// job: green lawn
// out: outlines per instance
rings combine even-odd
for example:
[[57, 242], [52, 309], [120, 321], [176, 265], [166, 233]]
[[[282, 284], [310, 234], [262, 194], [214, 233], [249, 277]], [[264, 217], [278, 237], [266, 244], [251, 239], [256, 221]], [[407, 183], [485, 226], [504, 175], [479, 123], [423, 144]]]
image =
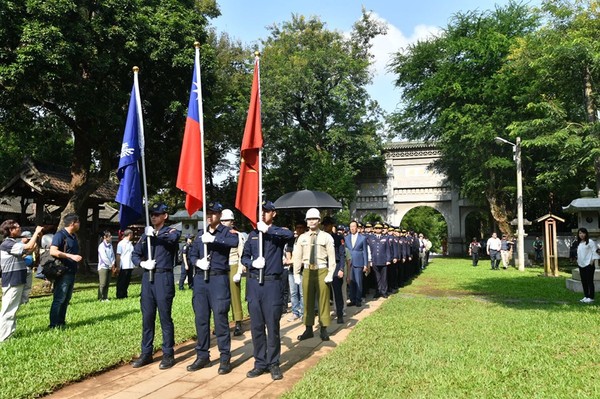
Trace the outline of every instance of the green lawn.
[[379, 310], [357, 325], [346, 341], [309, 371], [285, 398], [570, 398], [600, 398], [600, 309], [595, 305], [584, 305], [577, 302], [583, 295], [565, 290], [566, 272], [559, 278], [540, 277], [541, 269], [490, 271], [488, 261], [473, 269], [467, 259], [436, 258], [426, 271], [398, 294], [391, 297]]
[[[398, 294], [389, 298], [378, 311], [358, 324], [344, 342], [307, 374], [285, 398], [591, 398], [600, 397], [600, 347], [599, 343], [600, 317], [598, 306], [579, 304], [582, 295], [565, 290], [565, 273], [559, 278], [538, 277], [542, 269], [490, 271], [487, 261], [473, 269], [467, 259], [435, 258], [426, 271]], [[47, 329], [51, 296], [35, 298], [19, 311], [16, 336], [0, 345], [0, 398], [35, 397], [51, 391], [61, 385], [128, 361], [139, 353], [141, 326], [138, 281], [130, 289], [130, 299], [101, 303], [97, 301], [97, 283], [95, 279], [84, 281], [80, 276], [67, 317], [68, 327], [62, 331]], [[176, 292], [173, 315], [177, 342], [184, 342], [195, 335], [190, 290]], [[160, 328], [157, 329], [156, 349], [161, 345]], [[114, 286], [109, 294], [114, 298]]]

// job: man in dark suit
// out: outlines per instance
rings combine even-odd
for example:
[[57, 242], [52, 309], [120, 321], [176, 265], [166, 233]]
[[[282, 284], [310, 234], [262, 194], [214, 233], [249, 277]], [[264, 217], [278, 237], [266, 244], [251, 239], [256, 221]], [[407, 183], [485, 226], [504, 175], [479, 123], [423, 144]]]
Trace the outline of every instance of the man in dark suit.
[[368, 259], [367, 238], [363, 235], [358, 233], [358, 224], [356, 221], [352, 221], [349, 226], [350, 232], [346, 238], [345, 245], [349, 250], [351, 255], [351, 270], [350, 295], [350, 302], [348, 306], [361, 306], [363, 287], [363, 273], [367, 271]]
[[374, 234], [368, 237], [367, 242], [370, 249], [372, 266], [375, 273], [377, 284], [377, 291], [374, 298], [382, 297], [387, 298], [388, 296], [387, 292], [388, 288], [387, 277], [387, 267], [391, 264], [392, 258], [391, 248], [387, 237], [382, 235], [383, 223], [378, 222], [373, 226]]

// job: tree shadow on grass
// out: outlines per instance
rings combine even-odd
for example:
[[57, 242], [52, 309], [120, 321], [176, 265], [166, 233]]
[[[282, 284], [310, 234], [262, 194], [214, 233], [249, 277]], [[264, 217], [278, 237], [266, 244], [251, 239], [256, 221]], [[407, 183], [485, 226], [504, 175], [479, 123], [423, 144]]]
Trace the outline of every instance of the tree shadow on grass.
[[[140, 312], [139, 309], [129, 309], [131, 310], [126, 310], [107, 314], [99, 315], [92, 317], [81, 319], [74, 322], [68, 322], [64, 329], [68, 330], [77, 328], [83, 326], [94, 325], [100, 322], [108, 321], [109, 322], [115, 321], [126, 317], [131, 314]], [[48, 327], [43, 327], [41, 326], [36, 328], [31, 331], [33, 333], [43, 332], [48, 331]]]
[[566, 290], [564, 277], [551, 277], [527, 275], [516, 277], [512, 275], [504, 277], [497, 276], [470, 281], [458, 285], [465, 291], [449, 292], [451, 297], [453, 293], [459, 296], [474, 296], [484, 301], [494, 303], [513, 308], [522, 309], [538, 309], [551, 307], [556, 310], [569, 311], [585, 311], [590, 306], [579, 303], [582, 294]]

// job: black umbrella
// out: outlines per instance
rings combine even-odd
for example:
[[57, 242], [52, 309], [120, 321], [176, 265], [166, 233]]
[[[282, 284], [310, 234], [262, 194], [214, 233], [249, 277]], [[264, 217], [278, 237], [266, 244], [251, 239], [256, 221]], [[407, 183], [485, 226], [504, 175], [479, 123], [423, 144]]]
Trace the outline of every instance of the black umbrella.
[[309, 208], [332, 209], [341, 209], [342, 205], [327, 193], [319, 191], [306, 190], [302, 190], [284, 194], [275, 201], [274, 204], [277, 209], [302, 209]]

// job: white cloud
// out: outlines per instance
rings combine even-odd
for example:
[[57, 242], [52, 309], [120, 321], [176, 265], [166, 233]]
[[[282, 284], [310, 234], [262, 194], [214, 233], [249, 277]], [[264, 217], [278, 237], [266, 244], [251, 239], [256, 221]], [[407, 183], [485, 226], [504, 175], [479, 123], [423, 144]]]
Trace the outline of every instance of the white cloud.
[[387, 71], [388, 65], [393, 55], [399, 51], [405, 50], [409, 45], [435, 36], [441, 33], [441, 28], [427, 25], [416, 25], [411, 33], [407, 36], [398, 28], [374, 12], [370, 13], [375, 20], [385, 23], [389, 27], [386, 35], [379, 36], [374, 39], [371, 51], [374, 56], [373, 63], [371, 67], [374, 74], [373, 84], [367, 88], [374, 100], [377, 100], [384, 110], [388, 112], [394, 111], [400, 100], [400, 95], [394, 86], [394, 76]]
[[373, 67], [377, 75], [382, 75], [386, 73], [387, 66], [393, 55], [399, 51], [406, 49], [409, 45], [438, 35], [442, 31], [439, 27], [424, 25], [416, 25], [409, 36], [405, 35], [401, 30], [380, 16], [376, 13], [372, 12], [371, 14], [375, 20], [387, 24], [388, 28], [387, 34], [376, 37], [373, 41], [372, 53], [375, 57]]

